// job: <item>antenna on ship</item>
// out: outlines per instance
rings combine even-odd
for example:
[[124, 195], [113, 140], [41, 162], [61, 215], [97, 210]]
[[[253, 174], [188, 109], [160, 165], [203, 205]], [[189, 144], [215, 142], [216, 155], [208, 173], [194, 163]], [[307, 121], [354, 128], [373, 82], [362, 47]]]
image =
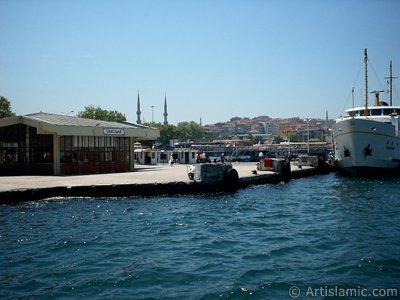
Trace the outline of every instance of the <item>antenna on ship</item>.
[[392, 74], [392, 61], [390, 61], [390, 72], [389, 77], [385, 77], [385, 79], [389, 79], [389, 88], [390, 102], [390, 106], [392, 106], [392, 85], [393, 79], [397, 79], [397, 77], [393, 77]]
[[368, 116], [369, 115], [368, 106], [368, 62], [367, 49], [366, 47], [364, 51], [364, 55], [365, 73], [365, 105], [364, 116]]

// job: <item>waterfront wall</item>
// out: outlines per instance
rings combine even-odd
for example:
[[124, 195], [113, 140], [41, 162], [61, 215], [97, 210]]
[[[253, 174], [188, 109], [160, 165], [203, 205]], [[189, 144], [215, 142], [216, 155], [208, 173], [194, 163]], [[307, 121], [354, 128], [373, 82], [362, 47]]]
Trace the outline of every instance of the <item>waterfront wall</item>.
[[[20, 189], [0, 192], [0, 203], [7, 204], [45, 199], [56, 197], [84, 197], [99, 198], [122, 197], [141, 197], [167, 195], [189, 195], [226, 192], [224, 185], [219, 182], [215, 184], [190, 181], [178, 181], [180, 182], [157, 183], [133, 184], [90, 185], [66, 187], [62, 186], [33, 189]], [[248, 176], [240, 177], [237, 188], [244, 188], [253, 185], [286, 182], [293, 179], [329, 173], [333, 171], [333, 168], [322, 168], [315, 168], [301, 169], [287, 173], [278, 174], [280, 173], [259, 174], [252, 176]]]

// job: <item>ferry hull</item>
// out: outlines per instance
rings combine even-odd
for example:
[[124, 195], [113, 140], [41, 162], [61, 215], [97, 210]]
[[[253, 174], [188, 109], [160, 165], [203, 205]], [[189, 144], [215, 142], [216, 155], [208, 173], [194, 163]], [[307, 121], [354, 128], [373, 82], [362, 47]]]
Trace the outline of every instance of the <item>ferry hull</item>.
[[386, 176], [400, 175], [400, 170], [397, 166], [397, 168], [386, 168], [364, 167], [345, 167], [343, 168], [339, 167], [338, 171], [341, 175], [353, 177], [372, 177], [370, 178]]
[[333, 129], [335, 140], [335, 159], [340, 171], [354, 176], [373, 175], [386, 172], [388, 170], [398, 170], [400, 161], [400, 140], [396, 135], [397, 128], [391, 124], [363, 118], [349, 118], [338, 121], [335, 125]]

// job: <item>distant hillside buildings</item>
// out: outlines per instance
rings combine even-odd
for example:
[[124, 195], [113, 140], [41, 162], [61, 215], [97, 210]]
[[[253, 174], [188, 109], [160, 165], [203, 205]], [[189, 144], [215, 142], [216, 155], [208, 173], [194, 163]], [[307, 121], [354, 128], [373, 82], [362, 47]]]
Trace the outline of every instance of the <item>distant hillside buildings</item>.
[[236, 117], [227, 122], [208, 125], [203, 126], [206, 132], [210, 135], [216, 135], [222, 138], [232, 136], [244, 138], [254, 136], [252, 137], [260, 136], [267, 142], [278, 136], [285, 140], [294, 140], [300, 142], [306, 142], [308, 139], [313, 140], [330, 142], [331, 140], [329, 127], [330, 128], [334, 120], [310, 119], [306, 120], [298, 117], [282, 119], [280, 118], [271, 118], [267, 116], [261, 116], [250, 119], [251, 118], [242, 118]]
[[[298, 117], [286, 118], [273, 118], [266, 116], [260, 116], [252, 118], [247, 118], [235, 117], [226, 122], [221, 122], [202, 126], [200, 118], [200, 124], [204, 129], [205, 133], [211, 136], [216, 136], [221, 139], [228, 139], [235, 138], [244, 139], [252, 137], [258, 137], [263, 141], [267, 143], [272, 143], [275, 138], [279, 137], [284, 140], [290, 140], [294, 142], [318, 141], [331, 143], [332, 139], [330, 129], [334, 121], [328, 119], [328, 114], [326, 114], [326, 119], [302, 119]], [[141, 113], [141, 105], [139, 92], [138, 91], [137, 102], [137, 117], [136, 124], [142, 124]], [[164, 103], [163, 124], [168, 125], [167, 99], [165, 93]]]

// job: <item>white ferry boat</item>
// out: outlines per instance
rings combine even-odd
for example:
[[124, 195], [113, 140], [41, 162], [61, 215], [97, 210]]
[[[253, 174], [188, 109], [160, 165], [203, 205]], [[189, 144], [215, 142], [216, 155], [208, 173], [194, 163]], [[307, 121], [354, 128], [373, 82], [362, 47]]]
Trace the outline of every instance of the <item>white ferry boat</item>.
[[400, 133], [399, 129], [400, 125], [400, 106], [392, 106], [392, 66], [390, 62], [389, 88], [390, 96], [390, 104], [379, 100], [379, 93], [384, 91], [372, 91], [375, 96], [375, 106], [368, 107], [368, 65], [367, 48], [364, 55], [365, 69], [365, 107], [359, 107], [346, 110], [345, 115], [337, 119], [333, 127], [333, 131], [335, 142], [335, 160], [340, 170], [345, 173], [355, 176], [373, 175], [390, 171], [399, 171], [400, 163]]

